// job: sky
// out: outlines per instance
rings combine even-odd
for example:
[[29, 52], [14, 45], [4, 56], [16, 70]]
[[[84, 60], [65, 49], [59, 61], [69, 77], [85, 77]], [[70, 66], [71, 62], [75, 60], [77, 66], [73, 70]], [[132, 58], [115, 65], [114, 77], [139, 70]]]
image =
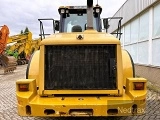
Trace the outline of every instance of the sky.
[[[10, 36], [13, 35], [19, 34], [21, 30], [24, 30], [27, 26], [33, 35], [33, 38], [35, 38], [39, 37], [40, 29], [40, 27], [38, 19], [43, 18], [52, 18], [56, 20], [60, 19], [59, 18], [59, 15], [58, 10], [59, 6], [85, 6], [87, 2], [85, 1], [87, 0], [0, 0], [0, 26], [6, 25], [9, 27], [10, 31]], [[98, 4], [102, 7], [102, 12], [101, 16], [102, 18], [111, 17], [114, 15], [125, 2], [127, 0], [98, 0]], [[51, 22], [49, 22], [48, 24], [47, 22], [46, 28], [47, 30], [47, 27], [51, 27]], [[97, 4], [97, 0], [93, 0], [95, 5]]]

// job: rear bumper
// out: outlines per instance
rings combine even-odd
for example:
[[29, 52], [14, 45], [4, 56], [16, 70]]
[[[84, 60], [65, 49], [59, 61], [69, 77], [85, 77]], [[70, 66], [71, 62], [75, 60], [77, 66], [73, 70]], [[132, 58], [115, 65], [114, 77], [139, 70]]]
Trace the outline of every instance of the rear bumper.
[[[24, 80], [20, 80], [16, 82], [16, 93], [18, 104], [18, 112], [20, 116], [37, 116], [58, 117], [65, 116], [63, 117], [78, 116], [108, 116], [125, 116], [136, 115], [140, 115], [145, 113], [146, 97], [147, 92], [145, 86], [145, 90], [138, 90], [136, 91], [127, 89], [129, 83], [130, 86], [133, 80], [130, 80], [127, 84], [126, 88], [126, 92], [123, 93], [123, 96], [117, 96], [119, 97], [113, 96], [102, 96], [98, 95], [92, 96], [88, 96], [91, 94], [87, 94], [83, 96], [78, 96], [78, 94], [72, 94], [72, 97], [67, 96], [63, 97], [59, 96], [55, 96], [41, 97], [37, 92], [36, 85], [36, 81], [33, 79], [28, 79]], [[26, 83], [30, 84], [29, 85], [29, 91], [23, 92], [19, 91], [18, 86], [20, 84], [24, 84]], [[90, 91], [91, 93], [94, 91]]]
[[30, 101], [25, 103], [23, 102], [25, 101], [24, 98], [18, 98], [18, 111], [19, 115], [24, 116], [50, 116], [54, 117], [67, 116], [124, 116], [137, 115], [144, 114], [145, 110], [145, 99], [139, 100], [134, 100], [136, 101], [131, 100], [128, 96], [122, 97], [74, 97], [67, 97], [65, 98], [61, 97], [51, 98], [45, 97], [41, 97], [37, 95], [37, 96]]

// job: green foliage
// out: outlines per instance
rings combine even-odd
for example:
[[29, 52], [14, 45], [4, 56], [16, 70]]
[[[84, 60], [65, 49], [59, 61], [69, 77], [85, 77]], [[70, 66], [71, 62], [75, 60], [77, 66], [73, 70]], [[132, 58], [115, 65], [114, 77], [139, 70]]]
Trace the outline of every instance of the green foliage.
[[28, 27], [26, 27], [24, 31], [24, 33], [28, 33], [29, 31]]
[[18, 58], [18, 52], [16, 50], [13, 54], [13, 55], [17, 60]]
[[23, 34], [23, 30], [21, 30], [20, 34]]
[[14, 56], [17, 60], [18, 58], [18, 52], [16, 51], [12, 51], [8, 49], [7, 51], [6, 49], [6, 54], [10, 56]]
[[6, 51], [7, 55], [13, 56], [13, 52], [11, 50], [7, 49]]

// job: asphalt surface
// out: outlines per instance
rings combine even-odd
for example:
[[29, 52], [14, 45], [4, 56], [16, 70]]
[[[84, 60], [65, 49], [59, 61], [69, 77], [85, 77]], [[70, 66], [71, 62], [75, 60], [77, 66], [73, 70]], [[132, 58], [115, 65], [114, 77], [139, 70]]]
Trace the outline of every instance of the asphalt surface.
[[[49, 118], [31, 117], [20, 117], [17, 113], [17, 107], [16, 103], [17, 103], [15, 92], [15, 82], [16, 80], [25, 78], [26, 68], [27, 65], [17, 66], [17, 70], [14, 71], [14, 73], [10, 73], [6, 75], [0, 74], [0, 120], [53, 120], [53, 118]], [[103, 120], [160, 120], [160, 93], [155, 92], [151, 90], [148, 90], [147, 101], [146, 113], [143, 115], [139, 116], [121, 117], [113, 117], [101, 118]], [[100, 118], [68, 118], [66, 119], [69, 120], [96, 120]], [[62, 120], [65, 120], [66, 118], [62, 118]]]

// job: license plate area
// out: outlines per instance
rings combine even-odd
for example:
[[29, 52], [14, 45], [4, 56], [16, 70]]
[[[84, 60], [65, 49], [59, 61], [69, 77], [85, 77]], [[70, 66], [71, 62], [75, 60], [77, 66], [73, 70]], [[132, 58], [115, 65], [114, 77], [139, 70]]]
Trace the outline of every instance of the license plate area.
[[69, 114], [72, 116], [93, 116], [93, 109], [70, 109]]

